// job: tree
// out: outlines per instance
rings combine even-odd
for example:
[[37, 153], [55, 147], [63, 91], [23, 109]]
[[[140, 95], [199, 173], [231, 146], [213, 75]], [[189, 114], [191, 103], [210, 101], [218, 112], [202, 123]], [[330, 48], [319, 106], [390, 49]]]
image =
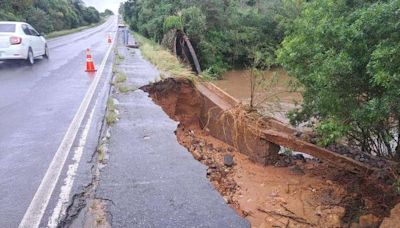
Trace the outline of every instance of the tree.
[[103, 16], [101, 17], [105, 17], [114, 15], [113, 11], [112, 11], [108, 9], [107, 9], [99, 15]]
[[400, 27], [398, 13], [400, 9], [400, 0], [379, 1], [375, 0], [368, 1], [360, 0], [318, 0], [304, 4], [304, 8], [299, 18], [295, 20], [291, 29], [283, 42], [283, 46], [278, 52], [279, 60], [289, 72], [299, 80], [304, 87], [304, 103], [301, 110], [296, 110], [289, 114], [293, 123], [299, 123], [315, 119], [319, 120], [316, 129], [321, 135], [321, 143], [326, 145], [344, 137], [364, 151], [379, 155], [400, 158], [399, 122], [400, 118], [400, 38], [399, 31]]
[[276, 63], [275, 51], [283, 38], [283, 32], [279, 26], [277, 5], [282, 5], [282, 0], [258, 1], [230, 0], [205, 0], [201, 1], [193, 0], [129, 0], [122, 5], [120, 9], [130, 27], [145, 36], [157, 42], [161, 42], [165, 34], [172, 28], [182, 28], [189, 37], [195, 49], [203, 68], [216, 77], [220, 76], [225, 70], [245, 67], [253, 63], [252, 50], [258, 48], [265, 60], [270, 64]]
[[82, 0], [0, 0], [0, 20], [8, 20], [25, 21], [33, 25], [34, 27], [43, 32], [51, 32], [57, 30], [69, 29], [93, 23], [96, 23], [100, 21], [100, 14], [94, 7], [86, 7]]
[[36, 29], [40, 32], [48, 33], [49, 32], [54, 30], [54, 29], [51, 23], [48, 23], [50, 20], [49, 16], [42, 10], [38, 8], [33, 8], [29, 10], [29, 16], [27, 22], [35, 26]]
[[100, 15], [98, 11], [93, 7], [88, 7], [84, 9], [83, 8], [82, 14], [83, 12], [83, 18], [86, 23], [90, 24], [94, 23], [98, 23], [100, 20]]

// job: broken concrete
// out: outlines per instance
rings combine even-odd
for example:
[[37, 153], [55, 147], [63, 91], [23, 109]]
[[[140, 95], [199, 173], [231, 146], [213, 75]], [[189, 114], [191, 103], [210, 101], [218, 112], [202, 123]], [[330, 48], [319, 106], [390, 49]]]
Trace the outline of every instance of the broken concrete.
[[246, 155], [255, 162], [265, 165], [271, 165], [275, 163], [279, 156], [278, 154], [280, 147], [262, 139], [258, 134], [258, 132], [251, 129], [249, 123], [246, 118], [243, 118], [244, 121], [238, 121], [234, 109], [232, 112], [226, 111], [230, 105], [210, 91], [200, 91], [194, 89], [194, 85], [189, 80], [168, 78], [160, 83], [156, 83], [153, 85], [142, 87], [143, 90], [149, 92], [154, 99], [156, 103], [160, 105], [169, 116], [182, 123], [199, 125], [201, 128], [205, 129], [214, 137], [221, 140], [234, 147]]
[[296, 131], [277, 120], [273, 118], [264, 118], [255, 113], [249, 113], [233, 98], [212, 84], [207, 82], [198, 82], [194, 83], [186, 79], [178, 79], [168, 78], [161, 82], [148, 86], [143, 87], [142, 89], [149, 92], [154, 99], [170, 116], [176, 120], [186, 124], [189, 122], [197, 123], [214, 137], [225, 142], [247, 156], [253, 161], [263, 165], [270, 165], [275, 164], [279, 157], [278, 153], [281, 146], [312, 155], [335, 166], [356, 173], [363, 174], [369, 174], [376, 170], [367, 165], [347, 157], [325, 149], [296, 137]]
[[[114, 93], [113, 97], [119, 101], [115, 106], [119, 113], [119, 121], [112, 126], [109, 143], [109, 156], [106, 162], [106, 166], [102, 169], [98, 188], [96, 190], [96, 199], [106, 199], [113, 203], [107, 204], [107, 210], [111, 218], [108, 222], [113, 227], [249, 227], [249, 223], [238, 215], [227, 205], [222, 197], [214, 188], [208, 180], [206, 167], [194, 159], [186, 149], [178, 143], [174, 133], [178, 123], [172, 120], [164, 113], [160, 107], [153, 103], [146, 93], [140, 90], [126, 93]], [[137, 88], [159, 79], [159, 72], [142, 57], [139, 50], [131, 51], [119, 45], [118, 52], [126, 58], [116, 68], [127, 76], [127, 85]]]

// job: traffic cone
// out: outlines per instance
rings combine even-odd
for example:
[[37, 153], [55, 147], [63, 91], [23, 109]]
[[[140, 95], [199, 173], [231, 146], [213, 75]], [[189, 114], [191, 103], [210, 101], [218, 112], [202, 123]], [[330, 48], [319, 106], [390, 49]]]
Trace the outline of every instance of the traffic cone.
[[86, 57], [87, 61], [86, 66], [86, 72], [96, 72], [95, 66], [93, 60], [89, 47], [86, 51]]

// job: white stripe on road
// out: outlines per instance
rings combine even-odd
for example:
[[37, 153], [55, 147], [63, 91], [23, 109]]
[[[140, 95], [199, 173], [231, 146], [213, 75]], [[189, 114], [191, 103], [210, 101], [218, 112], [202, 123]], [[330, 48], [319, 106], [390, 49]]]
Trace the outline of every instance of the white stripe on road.
[[39, 227], [41, 221], [55, 187], [61, 174], [63, 168], [67, 159], [80, 127], [83, 121], [98, 85], [104, 70], [105, 65], [113, 47], [111, 44], [96, 74], [94, 81], [90, 86], [63, 139], [50, 165], [25, 214], [19, 225], [19, 228], [35, 228]]
[[64, 180], [64, 184], [61, 188], [61, 190], [58, 201], [49, 220], [48, 225], [49, 228], [56, 228], [59, 223], [59, 219], [65, 215], [67, 206], [72, 188], [79, 165], [87, 139], [93, 118], [95, 110], [97, 105], [97, 100], [83, 131], [82, 136], [79, 141], [79, 145], [74, 151], [73, 160], [73, 164], [69, 165], [67, 173], [67, 177]]

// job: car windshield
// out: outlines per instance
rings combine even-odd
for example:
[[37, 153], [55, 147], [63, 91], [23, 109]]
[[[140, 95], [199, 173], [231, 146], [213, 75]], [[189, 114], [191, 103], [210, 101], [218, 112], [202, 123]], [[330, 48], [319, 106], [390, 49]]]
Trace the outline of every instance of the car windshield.
[[10, 33], [14, 33], [16, 29], [16, 25], [14, 24], [0, 24], [0, 32]]

